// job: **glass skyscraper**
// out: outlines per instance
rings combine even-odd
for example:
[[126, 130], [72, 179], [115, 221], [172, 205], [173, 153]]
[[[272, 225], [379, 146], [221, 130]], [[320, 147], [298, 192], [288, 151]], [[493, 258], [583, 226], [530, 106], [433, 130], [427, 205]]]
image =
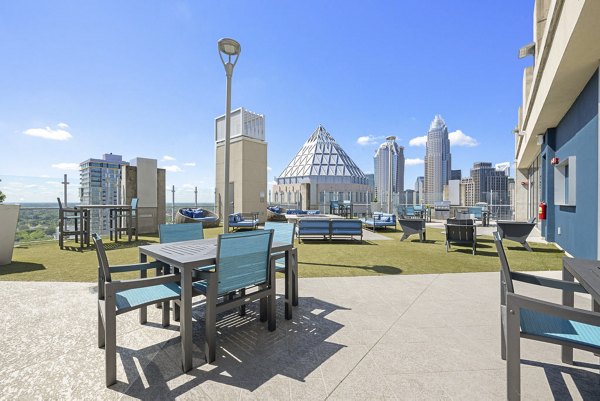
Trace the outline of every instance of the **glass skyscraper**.
[[429, 131], [427, 135], [426, 151], [424, 167], [425, 167], [424, 192], [425, 202], [430, 204], [439, 201], [443, 201], [443, 194], [444, 186], [448, 184], [451, 170], [451, 162], [450, 145], [447, 126], [440, 115], [436, 115], [431, 123]]
[[404, 173], [405, 165], [404, 148], [395, 142], [395, 137], [390, 137], [388, 141], [380, 145], [374, 156], [374, 168], [375, 190], [379, 202], [387, 203], [388, 195], [390, 168], [390, 150], [391, 152], [392, 194], [397, 193], [403, 194], [404, 190]]

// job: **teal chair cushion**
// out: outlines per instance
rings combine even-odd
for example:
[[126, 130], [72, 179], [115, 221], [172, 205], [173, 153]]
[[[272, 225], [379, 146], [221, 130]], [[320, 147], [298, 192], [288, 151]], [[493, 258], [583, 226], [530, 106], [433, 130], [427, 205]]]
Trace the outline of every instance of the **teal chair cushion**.
[[176, 298], [180, 297], [180, 288], [178, 284], [172, 282], [164, 284], [147, 287], [131, 289], [122, 291], [116, 292], [115, 297], [116, 297], [115, 302], [117, 310], [133, 308], [167, 298]]
[[520, 319], [521, 329], [523, 333], [549, 338], [576, 343], [578, 344], [596, 347], [600, 347], [600, 327], [569, 320], [526, 309], [521, 309]]

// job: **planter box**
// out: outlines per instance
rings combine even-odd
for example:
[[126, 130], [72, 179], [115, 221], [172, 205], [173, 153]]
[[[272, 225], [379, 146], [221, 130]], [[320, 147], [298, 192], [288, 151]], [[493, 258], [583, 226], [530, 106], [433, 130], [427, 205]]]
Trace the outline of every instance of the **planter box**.
[[19, 213], [20, 205], [8, 205], [0, 204], [0, 266], [11, 263], [17, 224]]

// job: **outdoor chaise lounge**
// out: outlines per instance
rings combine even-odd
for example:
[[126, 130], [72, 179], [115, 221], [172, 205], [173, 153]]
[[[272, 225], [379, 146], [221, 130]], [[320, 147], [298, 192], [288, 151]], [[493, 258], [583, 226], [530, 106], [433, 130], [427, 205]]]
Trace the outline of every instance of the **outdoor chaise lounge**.
[[257, 213], [235, 213], [229, 215], [229, 228], [233, 229], [234, 231], [240, 229], [251, 229], [253, 230], [257, 228], [259, 221]]
[[409, 235], [418, 234], [421, 243], [426, 240], [426, 226], [425, 219], [411, 218], [399, 218], [398, 221], [403, 232], [403, 235], [400, 240], [403, 241], [411, 236]]
[[[162, 326], [166, 327], [170, 325], [169, 312], [169, 300], [180, 299], [180, 288], [177, 283], [181, 276], [172, 274], [146, 278], [148, 269], [160, 268], [163, 264], [159, 262], [141, 263], [129, 265], [109, 266], [102, 240], [98, 234], [91, 235], [97, 250], [98, 267], [98, 346], [105, 349], [105, 378], [107, 387], [116, 383], [117, 364], [116, 359], [116, 316], [136, 309], [140, 310], [140, 323], [144, 324], [147, 320], [146, 306], [162, 302]], [[112, 273], [128, 272], [140, 271], [140, 279], [112, 281]]]
[[511, 240], [519, 243], [526, 249], [531, 252], [532, 250], [526, 240], [536, 224], [535, 221], [535, 217], [530, 220], [526, 222], [510, 221], [501, 221], [501, 220], [497, 222], [498, 231], [501, 237], [501, 238]]
[[472, 254], [475, 255], [476, 249], [476, 227], [472, 219], [448, 219], [445, 225], [446, 241], [445, 240], [446, 250], [447, 253], [451, 244], [472, 245]]
[[182, 208], [177, 211], [175, 218], [175, 222], [178, 224], [183, 223], [202, 223], [204, 228], [211, 228], [218, 227], [220, 222], [219, 216], [212, 212], [206, 209], [198, 208]]
[[379, 212], [375, 212], [371, 218], [365, 219], [362, 220], [365, 227], [370, 229], [374, 232], [376, 228], [380, 228], [393, 227], [396, 231], [396, 215], [392, 214], [388, 214]]
[[547, 278], [524, 273], [511, 271], [507, 260], [499, 233], [495, 231], [494, 239], [501, 265], [500, 281], [501, 287], [501, 358], [507, 361], [507, 399], [512, 400], [519, 400], [521, 396], [520, 369], [520, 339], [522, 338], [566, 346], [596, 353], [600, 353], [600, 314], [544, 301], [533, 298], [515, 294], [513, 280], [524, 282], [530, 284], [562, 290], [568, 293], [587, 293], [585, 289], [578, 283]]

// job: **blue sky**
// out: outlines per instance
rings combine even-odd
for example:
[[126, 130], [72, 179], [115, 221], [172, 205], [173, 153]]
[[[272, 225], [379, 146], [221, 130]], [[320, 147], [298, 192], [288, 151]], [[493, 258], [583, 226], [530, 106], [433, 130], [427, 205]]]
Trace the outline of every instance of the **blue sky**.
[[[322, 123], [364, 172], [373, 172], [373, 152], [386, 135], [396, 135], [412, 165], [406, 166], [405, 185], [411, 188], [417, 175], [423, 175], [424, 146], [411, 146], [411, 140], [425, 134], [435, 114], [441, 114], [457, 141], [451, 148], [453, 168], [461, 168], [465, 176], [474, 161], [506, 162], [514, 159], [514, 128], [521, 97], [522, 71], [532, 60], [517, 60], [517, 48], [531, 41], [533, 1], [514, 0], [500, 1], [303, 1], [299, 2], [265, 1], [36, 1], [0, 2], [0, 140], [0, 187], [12, 202], [50, 201], [63, 192], [57, 184], [67, 172], [72, 183], [78, 183], [78, 171], [71, 168], [81, 161], [110, 152], [123, 155], [126, 161], [138, 156], [160, 159], [159, 165], [167, 168], [167, 186], [176, 185], [178, 201], [193, 200], [193, 187], [198, 185], [200, 201], [211, 201], [214, 187], [214, 118], [225, 111], [225, 74], [217, 53], [217, 40], [228, 36], [240, 41], [243, 50], [233, 75], [233, 109], [240, 106], [265, 115], [270, 182], [284, 168], [318, 125]], [[70, 185], [74, 198], [77, 185]]]

